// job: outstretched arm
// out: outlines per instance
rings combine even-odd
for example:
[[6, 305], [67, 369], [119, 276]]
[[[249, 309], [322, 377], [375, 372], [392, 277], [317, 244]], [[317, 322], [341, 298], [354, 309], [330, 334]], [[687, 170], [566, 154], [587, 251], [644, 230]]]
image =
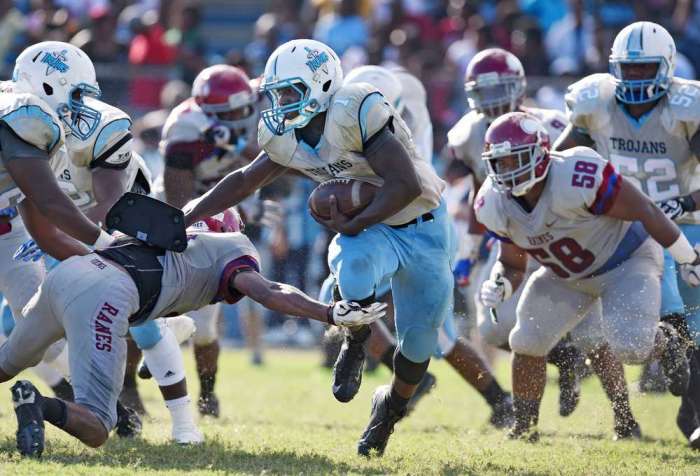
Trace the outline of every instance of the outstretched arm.
[[193, 202], [190, 208], [185, 210], [185, 223], [187, 227], [195, 222], [218, 213], [237, 204], [260, 188], [270, 183], [285, 172], [287, 168], [272, 161], [265, 152], [261, 152], [253, 162], [246, 166], [231, 172], [212, 189], [199, 199]]
[[229, 286], [233, 288], [269, 309], [289, 315], [309, 318], [326, 323], [345, 326], [352, 326], [368, 324], [381, 317], [385, 314], [386, 304], [375, 303], [363, 309], [359, 304], [341, 301], [332, 305], [328, 305], [313, 299], [295, 287], [287, 284], [270, 281], [258, 273], [252, 270], [238, 273], [231, 276]]

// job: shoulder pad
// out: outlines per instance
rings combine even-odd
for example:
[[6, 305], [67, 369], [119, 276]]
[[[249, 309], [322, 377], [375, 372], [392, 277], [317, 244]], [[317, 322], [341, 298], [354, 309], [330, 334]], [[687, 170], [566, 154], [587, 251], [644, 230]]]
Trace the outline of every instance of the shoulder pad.
[[[604, 180], [604, 171], [608, 162], [594, 150], [588, 147], [578, 146], [567, 150], [550, 154], [552, 162], [549, 173], [549, 180], [553, 181], [552, 185], [556, 191], [556, 199], [552, 203], [552, 209], [561, 214], [566, 215], [576, 210], [587, 210], [598, 197], [598, 191]], [[580, 160], [588, 164], [594, 164], [592, 171], [586, 169], [579, 171], [575, 168]], [[574, 183], [577, 179], [582, 183]], [[587, 175], [591, 179], [585, 179]], [[591, 180], [590, 184], [586, 180]]]
[[501, 208], [501, 201], [506, 195], [496, 191], [490, 178], [487, 178], [482, 185], [474, 201], [474, 207], [477, 221], [486, 227], [488, 230], [502, 238], [508, 238], [507, 220], [506, 215]]
[[329, 106], [329, 122], [345, 127], [354, 127], [358, 125], [359, 117], [359, 110], [364, 99], [370, 94], [377, 93], [381, 94], [376, 88], [367, 83], [355, 83], [342, 86], [334, 95]]
[[1, 120], [19, 137], [26, 142], [40, 149], [52, 154], [54, 150], [64, 142], [64, 133], [59, 118], [44, 101], [34, 95], [22, 93], [5, 93], [0, 95], [0, 112]]
[[331, 100], [324, 133], [328, 142], [341, 149], [361, 152], [365, 142], [384, 126], [395, 111], [376, 88], [367, 83], [355, 83], [341, 87]]
[[[486, 122], [486, 117], [473, 110], [463, 116], [447, 133], [448, 145], [453, 148], [463, 150], [472, 139], [475, 131], [480, 129], [476, 126]], [[464, 156], [459, 158], [464, 160]], [[483, 141], [483, 137], [479, 138]]]
[[281, 165], [286, 166], [291, 162], [297, 146], [296, 136], [293, 129], [281, 136], [276, 135], [267, 127], [262, 119], [258, 121], [258, 145], [268, 156], [272, 161]]
[[678, 78], [673, 78], [668, 94], [668, 111], [670, 115], [668, 119], [670, 123], [684, 123], [689, 138], [692, 137], [698, 129], [700, 122], [700, 82]]
[[611, 116], [606, 112], [615, 99], [614, 92], [615, 88], [610, 75], [606, 73], [600, 73], [587, 76], [569, 87], [565, 96], [568, 120], [577, 127], [589, 130], [600, 129], [608, 124]]
[[163, 128], [162, 135], [162, 140], [164, 143], [189, 142], [194, 142], [198, 140], [202, 137], [202, 133], [211, 126], [211, 121], [208, 117], [193, 100], [188, 99], [172, 110], [167, 119]]

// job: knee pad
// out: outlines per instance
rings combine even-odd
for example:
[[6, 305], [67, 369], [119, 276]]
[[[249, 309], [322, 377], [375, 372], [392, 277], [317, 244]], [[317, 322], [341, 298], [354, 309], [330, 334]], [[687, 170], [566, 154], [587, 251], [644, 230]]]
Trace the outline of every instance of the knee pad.
[[142, 350], [146, 350], [155, 346], [162, 338], [161, 326], [158, 321], [152, 320], [138, 326], [130, 327], [129, 332], [138, 348]]
[[152, 375], [160, 387], [164, 387], [172, 385], [182, 381], [185, 377], [184, 361], [180, 347], [176, 337], [172, 330], [165, 326], [162, 330], [162, 337], [156, 345], [143, 351], [144, 358]]
[[547, 339], [540, 339], [535, 336], [526, 336], [524, 332], [517, 327], [511, 331], [509, 338], [509, 343], [513, 353], [534, 357], [545, 357], [553, 346]]
[[416, 363], [420, 363], [429, 360], [436, 348], [438, 335], [438, 330], [432, 327], [412, 326], [407, 329], [399, 338], [398, 345], [398, 349], [403, 356], [410, 361]]
[[219, 306], [208, 306], [206, 307], [187, 314], [195, 321], [196, 329], [193, 338], [193, 343], [198, 346], [208, 345], [214, 342], [218, 339], [218, 324]]
[[423, 377], [428, 367], [430, 360], [429, 358], [424, 361], [416, 363], [410, 360], [397, 348], [393, 361], [394, 365], [394, 371], [397, 377], [404, 382], [410, 385], [417, 385]]

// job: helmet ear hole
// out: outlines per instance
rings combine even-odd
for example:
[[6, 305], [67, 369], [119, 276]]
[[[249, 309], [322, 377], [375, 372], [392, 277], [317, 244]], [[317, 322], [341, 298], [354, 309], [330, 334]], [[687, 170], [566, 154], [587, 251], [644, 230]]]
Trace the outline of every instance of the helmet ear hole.
[[45, 93], [46, 93], [47, 96], [49, 96], [53, 95], [53, 88], [49, 84], [45, 83], [42, 84]]
[[323, 92], [327, 92], [330, 88], [332, 82], [333, 81], [329, 80], [325, 82], [322, 87]]

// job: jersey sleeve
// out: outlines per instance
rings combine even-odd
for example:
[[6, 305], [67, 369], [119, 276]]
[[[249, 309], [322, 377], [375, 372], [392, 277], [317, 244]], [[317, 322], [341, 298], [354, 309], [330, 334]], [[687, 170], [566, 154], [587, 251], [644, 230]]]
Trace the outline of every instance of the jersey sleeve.
[[231, 304], [235, 303], [245, 296], [229, 285], [232, 277], [239, 273], [250, 271], [261, 272], [261, 261], [258, 253], [253, 244], [245, 235], [239, 233], [228, 235], [235, 237], [236, 245], [231, 248], [236, 250], [234, 256], [223, 257], [223, 266], [219, 283], [219, 289], [217, 295], [228, 303]]
[[476, 220], [483, 225], [487, 229], [489, 234], [502, 241], [510, 243], [511, 241], [508, 231], [507, 220], [503, 211], [500, 206], [501, 195], [494, 190], [490, 179], [486, 179], [474, 201], [474, 208]]
[[684, 80], [675, 77], [669, 92], [669, 110], [672, 121], [678, 123], [682, 129], [681, 133], [689, 140], [693, 138], [700, 130], [700, 81]]
[[585, 147], [577, 147], [571, 150], [567, 157], [553, 168], [556, 193], [556, 199], [553, 203], [554, 210], [564, 215], [579, 211], [596, 215], [604, 215], [612, 208], [618, 196], [622, 182], [622, 177], [615, 169], [611, 162], [605, 160], [593, 150]]
[[5, 114], [0, 119], [14, 134], [25, 142], [37, 148], [50, 154], [63, 140], [62, 130], [57, 118], [54, 114], [52, 114], [39, 104], [33, 104], [29, 101], [23, 101], [19, 100], [16, 108]]
[[361, 153], [372, 137], [385, 127], [394, 114], [394, 110], [385, 99], [378, 90], [366, 83], [358, 83], [346, 86], [340, 89], [332, 99], [330, 115], [325, 132], [330, 143], [341, 149]]
[[118, 118], [104, 125], [97, 134], [93, 148], [92, 155], [92, 159], [89, 165], [90, 168], [100, 168], [123, 169], [127, 167], [132, 157], [133, 139], [131, 131], [131, 120], [127, 118]]
[[606, 109], [606, 101], [610, 99], [610, 92], [609, 75], [603, 74], [595, 74], [584, 78], [570, 86], [565, 95], [566, 112], [569, 121], [573, 126], [586, 133], [592, 130], [602, 128], [606, 123], [606, 117], [603, 115]]

